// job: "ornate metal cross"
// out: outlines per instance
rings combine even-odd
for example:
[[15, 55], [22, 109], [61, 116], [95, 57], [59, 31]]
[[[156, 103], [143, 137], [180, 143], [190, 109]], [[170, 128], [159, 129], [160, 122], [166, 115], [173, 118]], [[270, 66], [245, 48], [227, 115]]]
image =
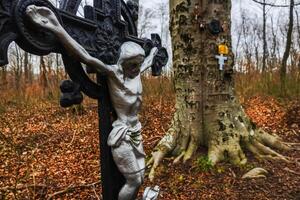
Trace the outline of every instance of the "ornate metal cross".
[[99, 127], [101, 135], [101, 142], [100, 146], [101, 156], [101, 165], [103, 196], [103, 200], [116, 200], [121, 187], [124, 183], [124, 178], [118, 170], [112, 158], [110, 149], [107, 145], [107, 139], [111, 129], [112, 118], [114, 118], [114, 111], [111, 105], [105, 76], [97, 73], [97, 83], [93, 82], [88, 76], [80, 63], [67, 54], [63, 47], [57, 42], [56, 38], [52, 33], [34, 25], [25, 14], [26, 8], [30, 5], [44, 6], [50, 8], [56, 15], [67, 32], [93, 56], [108, 64], [113, 64], [117, 61], [119, 48], [124, 41], [133, 41], [143, 46], [147, 54], [152, 47], [156, 46], [160, 48], [153, 70], [154, 75], [158, 75], [160, 71], [160, 67], [167, 63], [168, 56], [165, 49], [161, 47], [160, 39], [156, 35], [152, 35], [152, 40], [142, 40], [137, 38], [137, 30], [129, 8], [123, 0], [94, 0], [94, 6], [84, 6], [84, 18], [76, 16], [81, 0], [63, 0], [59, 9], [55, 8], [48, 0], [0, 0], [0, 66], [4, 65], [8, 63], [7, 55], [9, 44], [14, 41], [25, 51], [38, 55], [45, 55], [53, 52], [62, 54], [64, 64], [67, 72], [72, 80], [80, 86], [80, 90], [90, 97], [98, 100], [99, 104]]

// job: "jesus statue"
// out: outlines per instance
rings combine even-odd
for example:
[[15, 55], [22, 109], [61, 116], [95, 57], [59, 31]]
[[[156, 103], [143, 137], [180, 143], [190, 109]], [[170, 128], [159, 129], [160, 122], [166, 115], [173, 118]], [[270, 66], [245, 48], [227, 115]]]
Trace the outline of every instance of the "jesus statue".
[[132, 200], [136, 198], [138, 190], [142, 183], [144, 178], [145, 162], [145, 154], [143, 148], [141, 130], [141, 124], [138, 118], [138, 113], [141, 107], [142, 101], [142, 92], [141, 73], [153, 65], [153, 61], [157, 51], [156, 47], [152, 48], [149, 56], [145, 58], [145, 51], [139, 44], [132, 42], [126, 42], [121, 45], [119, 58], [117, 63], [113, 65], [107, 65], [100, 60], [92, 56], [66, 32], [59, 22], [55, 14], [48, 8], [31, 5], [27, 7], [26, 12], [31, 21], [41, 27], [49, 30], [54, 33], [69, 54], [75, 59], [92, 67], [98, 72], [107, 75], [109, 91], [113, 106], [117, 115], [117, 119], [113, 123], [113, 128], [109, 135], [108, 141], [108, 145], [111, 146], [113, 158], [120, 172], [124, 175], [126, 182], [119, 193], [118, 200]]

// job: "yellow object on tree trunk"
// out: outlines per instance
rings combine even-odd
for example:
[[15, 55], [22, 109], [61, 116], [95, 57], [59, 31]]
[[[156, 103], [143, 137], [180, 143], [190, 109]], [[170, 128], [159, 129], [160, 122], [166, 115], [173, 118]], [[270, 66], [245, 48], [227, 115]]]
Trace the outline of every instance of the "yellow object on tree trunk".
[[224, 44], [220, 44], [218, 47], [218, 50], [219, 54], [228, 55], [229, 54], [229, 50], [228, 46]]

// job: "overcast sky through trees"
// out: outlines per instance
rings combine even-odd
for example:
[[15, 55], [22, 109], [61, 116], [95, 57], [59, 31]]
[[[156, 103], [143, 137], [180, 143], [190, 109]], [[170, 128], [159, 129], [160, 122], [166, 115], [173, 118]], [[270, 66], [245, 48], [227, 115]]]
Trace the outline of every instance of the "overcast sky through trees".
[[[168, 0], [139, 0], [140, 4], [140, 15], [138, 29], [139, 33], [139, 37], [146, 38], [144, 37], [150, 38], [150, 33], [157, 33], [161, 36], [164, 47], [165, 45], [171, 55], [171, 39], [168, 32], [169, 26], [169, 11]], [[234, 52], [243, 54], [240, 48], [243, 48], [237, 45], [237, 39], [241, 32], [241, 24], [242, 14], [246, 19], [246, 23], [251, 23], [251, 26], [257, 26], [260, 30], [262, 26], [262, 6], [256, 3], [251, 0], [232, 0], [232, 44]], [[278, 36], [280, 39], [280, 46], [284, 47], [285, 38], [280, 31], [280, 28], [285, 29], [281, 27], [283, 27], [287, 24], [289, 8], [272, 8], [267, 5], [267, 36], [271, 30], [271, 20], [273, 20], [273, 26], [276, 26]], [[282, 4], [288, 5], [290, 1], [288, 0], [265, 0], [269, 3]], [[93, 5], [93, 0], [82, 0], [84, 5], [86, 1], [88, 5]], [[244, 34], [242, 40], [248, 40], [247, 36], [248, 37], [252, 37], [250, 32], [248, 36]], [[82, 9], [79, 14], [83, 15]], [[296, 9], [300, 10], [299, 5]], [[253, 38], [251, 38], [251, 42], [253, 42]], [[171, 66], [172, 62], [168, 64]]]
[[[161, 33], [162, 26], [165, 27], [168, 22], [164, 21], [161, 24], [161, 17], [162, 13], [158, 13], [161, 11], [168, 11], [167, 7], [163, 10], [159, 6], [164, 5], [168, 5], [168, 0], [140, 0], [140, 6], [144, 10], [149, 9], [153, 10], [156, 14], [151, 15], [151, 19], [147, 19], [143, 16], [140, 16], [141, 20], [139, 25], [139, 29], [145, 22], [147, 20], [148, 29], [140, 36], [145, 37], [149, 37], [151, 33], [155, 32], [157, 33]], [[235, 42], [235, 37], [236, 37], [235, 33], [240, 21], [242, 12], [246, 12], [249, 18], [257, 19], [261, 19], [262, 14], [262, 10], [261, 6], [251, 0], [232, 0], [232, 23], [233, 41], [233, 45]], [[267, 7], [267, 17], [271, 15], [274, 21], [278, 21], [278, 17], [287, 19], [288, 13], [288, 8], [273, 8]], [[279, 4], [289, 4], [289, 0], [267, 0], [267, 2]], [[93, 5], [93, 0], [84, 0], [81, 2], [86, 2], [90, 5]], [[169, 13], [164, 13], [165, 16]], [[56, 0], [51, 0], [54, 1]]]

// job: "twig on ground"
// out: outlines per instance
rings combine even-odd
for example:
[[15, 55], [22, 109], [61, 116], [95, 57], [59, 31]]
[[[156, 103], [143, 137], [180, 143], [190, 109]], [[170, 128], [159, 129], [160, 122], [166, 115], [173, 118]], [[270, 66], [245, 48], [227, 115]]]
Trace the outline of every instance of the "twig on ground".
[[100, 198], [97, 193], [96, 190], [95, 185], [93, 185], [93, 189], [94, 193], [98, 200], [100, 200]]
[[76, 189], [85, 189], [93, 187], [101, 182], [100, 181], [93, 183], [89, 184], [75, 185], [72, 184], [66, 188], [60, 191], [54, 193], [50, 195], [47, 199], [47, 200], [51, 200], [52, 199], [56, 196], [58, 196], [72, 191]]
[[[62, 195], [66, 193], [70, 192], [76, 189], [86, 189], [93, 188], [94, 191], [96, 195], [97, 199], [101, 200], [100, 199], [99, 197], [96, 193], [95, 189], [95, 185], [96, 185], [100, 183], [100, 181], [99, 181], [89, 184], [74, 185], [72, 184], [65, 188], [50, 195], [49, 196], [47, 199], [48, 200], [50, 200], [57, 196]], [[45, 188], [49, 188], [49, 186], [45, 185], [18, 185], [15, 187], [9, 187], [9, 186], [1, 188], [0, 189], [1, 192], [6, 192], [11, 191], [22, 190], [30, 188], [39, 188], [43, 189]]]
[[47, 186], [45, 185], [17, 185], [16, 187], [12, 187], [8, 186], [0, 188], [0, 191], [4, 192], [9, 191], [22, 190], [30, 188], [47, 188]]
[[298, 175], [300, 175], [300, 173], [297, 172], [292, 170], [287, 167], [285, 167], [284, 170], [291, 173]]

